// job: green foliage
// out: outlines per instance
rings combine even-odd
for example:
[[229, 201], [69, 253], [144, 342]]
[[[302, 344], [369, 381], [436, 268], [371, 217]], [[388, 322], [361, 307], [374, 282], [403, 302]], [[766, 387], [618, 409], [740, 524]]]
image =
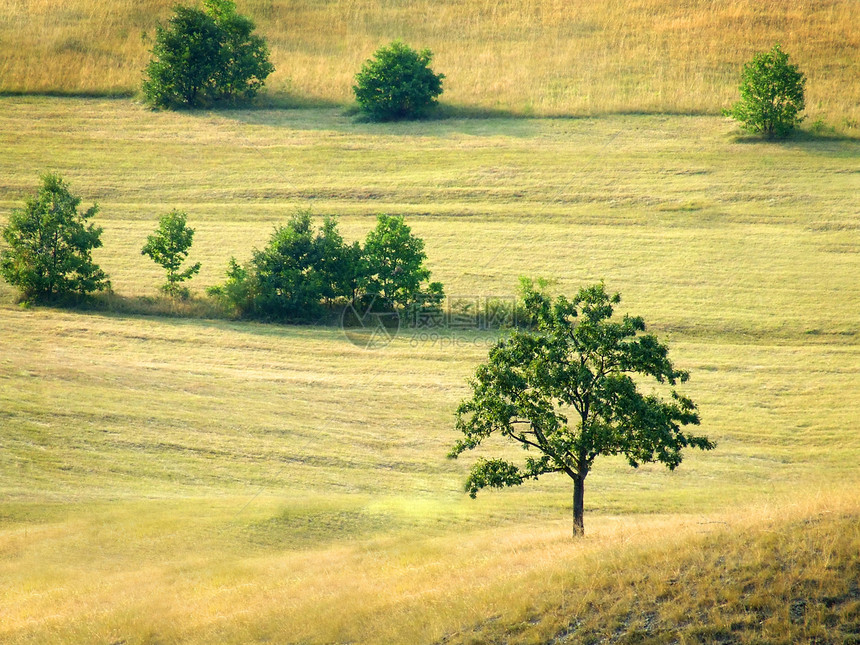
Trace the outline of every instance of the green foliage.
[[473, 395], [458, 406], [456, 427], [465, 435], [452, 447], [451, 458], [476, 447], [495, 433], [520, 444], [525, 450], [539, 453], [518, 466], [500, 459], [476, 461], [465, 487], [473, 498], [481, 488], [513, 486], [548, 473], [564, 473], [574, 480], [574, 534], [583, 533], [582, 500], [585, 479], [598, 455], [623, 455], [631, 466], [658, 461], [672, 470], [681, 463], [683, 447], [714, 448], [708, 438], [684, 433], [682, 426], [700, 424], [694, 402], [672, 389], [670, 400], [640, 393], [635, 377], [648, 377], [671, 386], [687, 380], [688, 374], [675, 368], [668, 357], [668, 348], [646, 331], [643, 319], [625, 315], [620, 321], [612, 320], [615, 305], [620, 302], [620, 295], [609, 296], [601, 283], [581, 290], [571, 301], [562, 296], [553, 300], [527, 280], [523, 290], [524, 306], [534, 324], [534, 329], [517, 330], [491, 348], [488, 363], [480, 366], [470, 384]]
[[410, 307], [438, 306], [444, 294], [441, 283], [425, 284], [431, 273], [424, 266], [423, 241], [414, 236], [402, 217], [379, 215], [375, 229], [368, 234], [364, 248], [357, 242], [348, 245], [340, 235], [335, 217], [326, 217], [319, 228], [315, 229], [310, 211], [299, 211], [284, 227], [277, 227], [265, 249], [255, 250], [249, 263], [243, 267], [231, 258], [226, 283], [209, 289], [209, 293], [241, 315], [284, 321], [305, 321], [318, 320], [337, 304], [357, 301], [376, 310], [403, 310]]
[[367, 236], [363, 250], [363, 288], [366, 296], [380, 300], [391, 308], [401, 308], [441, 301], [443, 294], [441, 282], [430, 283], [424, 290], [424, 284], [430, 277], [431, 273], [424, 265], [426, 258], [423, 240], [413, 235], [411, 229], [405, 222], [403, 217], [380, 214], [377, 218], [377, 225]]
[[245, 268], [231, 258], [225, 284], [210, 289], [209, 293], [241, 314], [276, 320], [307, 321], [316, 319], [325, 314], [325, 305], [331, 306], [334, 302], [351, 298], [357, 288], [360, 251], [358, 244], [347, 245], [337, 230], [337, 220], [327, 217], [319, 229], [314, 230], [311, 213], [307, 211], [299, 211], [285, 226], [276, 228], [267, 246], [261, 250], [255, 250], [251, 260]]
[[414, 118], [422, 116], [436, 103], [436, 99], [442, 92], [443, 74], [436, 74], [428, 67], [433, 56], [429, 49], [417, 51], [398, 40], [376, 51], [373, 58], [366, 61], [355, 78], [354, 92], [361, 111], [372, 120], [383, 121]]
[[266, 78], [275, 69], [269, 60], [268, 46], [263, 38], [253, 33], [255, 25], [249, 18], [236, 13], [235, 4], [232, 0], [204, 0], [204, 9], [199, 9], [177, 5], [166, 26], [158, 25], [151, 59], [145, 71], [146, 77], [142, 87], [145, 98], [152, 106], [164, 108], [195, 107], [220, 99], [252, 98], [263, 85]]
[[98, 207], [94, 205], [81, 214], [77, 209], [82, 199], [71, 194], [66, 183], [56, 174], [46, 174], [41, 177], [42, 183], [36, 196], [27, 199], [25, 209], [13, 209], [8, 223], [2, 230], [2, 238], [9, 247], [0, 251], [0, 272], [8, 283], [18, 288], [25, 300], [40, 301], [72, 294], [82, 295], [111, 287], [107, 275], [92, 261], [92, 250], [102, 246], [100, 238], [103, 229], [86, 222], [97, 213]]
[[314, 233], [310, 212], [304, 211], [296, 214], [287, 225], [276, 229], [267, 247], [261, 251], [255, 251], [252, 264], [257, 283], [256, 310], [266, 317], [277, 319], [307, 320], [320, 315], [320, 304], [325, 294], [328, 275], [320, 270], [324, 248], [330, 252], [334, 242], [330, 228], [328, 240], [322, 230]]
[[235, 257], [231, 257], [226, 274], [225, 284], [209, 287], [206, 292], [215, 299], [221, 306], [231, 310], [236, 315], [246, 315], [252, 313], [254, 309], [256, 282], [246, 269], [237, 262]]
[[771, 51], [756, 54], [752, 60], [744, 65], [740, 87], [741, 99], [730, 110], [725, 110], [724, 114], [739, 121], [744, 129], [750, 132], [763, 134], [767, 137], [784, 136], [793, 130], [804, 118], [798, 114], [805, 108], [804, 92], [806, 79], [796, 66], [788, 62], [789, 55], [782, 51], [779, 44], [775, 44]]
[[180, 268], [187, 256], [193, 241], [194, 230], [186, 226], [187, 215], [182, 212], [175, 210], [160, 217], [158, 227], [154, 233], [148, 236], [147, 241], [140, 254], [149, 256], [152, 260], [164, 268], [167, 273], [167, 281], [162, 287], [163, 291], [173, 297], [187, 297], [189, 291], [180, 284], [199, 272], [201, 266], [199, 262], [192, 265], [180, 272]]

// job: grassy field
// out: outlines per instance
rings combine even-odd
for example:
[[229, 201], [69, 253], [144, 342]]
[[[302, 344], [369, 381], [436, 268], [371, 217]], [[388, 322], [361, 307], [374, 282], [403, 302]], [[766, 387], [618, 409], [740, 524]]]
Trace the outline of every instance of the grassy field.
[[[756, 52], [768, 49], [778, 40], [808, 75], [808, 114], [840, 128], [856, 129], [860, 118], [860, 87], [856, 82], [860, 57], [860, 7], [855, 0], [688, 0], [680, 3], [663, 0], [495, 0], [491, 1], [427, 0], [398, 3], [351, 0], [316, 1], [240, 0], [239, 10], [253, 17], [270, 44], [276, 70], [269, 83], [273, 95], [296, 102], [350, 102], [354, 74], [377, 47], [397, 38], [434, 50], [437, 70], [446, 74], [444, 102], [456, 105], [539, 115], [586, 115], [623, 112], [717, 113], [736, 99], [740, 67]], [[86, 0], [69, 0], [60, 7], [49, 0], [11, 0], [0, 16], [0, 92], [95, 93], [133, 93], [138, 89], [151, 45], [140, 34], [153, 34], [156, 21], [166, 19], [175, 0], [115, 0], [107, 4]]]
[[[685, 390], [701, 407], [704, 432], [719, 443], [717, 451], [691, 455], [675, 473], [604, 459], [587, 482], [585, 540], [570, 541], [570, 486], [560, 478], [468, 500], [461, 488], [470, 459], [450, 462], [444, 456], [454, 439], [453, 410], [494, 335], [467, 329], [422, 339], [405, 329], [386, 349], [368, 350], [351, 344], [337, 327], [283, 327], [226, 320], [149, 316], [18, 307], [8, 286], [0, 286], [0, 640], [7, 642], [486, 642], [540, 642], [606, 632], [696, 642], [707, 623], [743, 639], [785, 643], [819, 636], [823, 625], [856, 628], [856, 559], [860, 449], [857, 416], [860, 375], [860, 143], [852, 138], [803, 136], [777, 145], [740, 138], [731, 123], [716, 117], [625, 115], [570, 119], [460, 119], [384, 126], [356, 123], [336, 110], [228, 111], [187, 114], [153, 113], [123, 99], [0, 98], [0, 220], [36, 187], [40, 171], [59, 171], [87, 203], [98, 201], [105, 245], [97, 256], [121, 299], [155, 298], [162, 276], [139, 250], [162, 211], [184, 208], [197, 232], [192, 258], [204, 262], [194, 292], [219, 281], [231, 254], [241, 261], [299, 206], [339, 216], [346, 237], [362, 238], [379, 212], [402, 213], [425, 242], [430, 267], [455, 299], [510, 295], [520, 274], [553, 277], [563, 293], [600, 278], [625, 297], [620, 310], [643, 315], [693, 377]], [[775, 552], [791, 576], [765, 566]]]

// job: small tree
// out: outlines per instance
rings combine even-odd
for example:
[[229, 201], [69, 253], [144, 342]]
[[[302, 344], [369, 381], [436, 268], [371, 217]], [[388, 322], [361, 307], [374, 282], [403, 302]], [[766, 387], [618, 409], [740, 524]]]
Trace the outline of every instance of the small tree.
[[158, 25], [151, 59], [145, 71], [146, 76], [142, 88], [146, 100], [153, 106], [162, 108], [197, 107], [204, 103], [220, 99], [251, 98], [256, 94], [274, 69], [269, 60], [269, 50], [264, 39], [254, 33], [254, 23], [247, 17], [237, 14], [233, 0], [204, 0], [203, 10], [177, 5], [166, 26]]
[[189, 291], [180, 284], [199, 272], [201, 264], [198, 262], [181, 271], [180, 267], [186, 259], [193, 240], [194, 230], [186, 226], [187, 215], [177, 210], [173, 211], [160, 217], [158, 227], [154, 233], [148, 236], [147, 241], [140, 254], [149, 256], [153, 261], [163, 267], [167, 273], [167, 282], [160, 288], [172, 297], [187, 297]]
[[730, 110], [725, 110], [724, 114], [738, 120], [744, 129], [750, 132], [763, 134], [767, 137], [784, 136], [793, 130], [803, 119], [799, 114], [805, 107], [804, 91], [806, 78], [796, 66], [788, 62], [789, 55], [782, 51], [779, 44], [775, 44], [770, 51], [756, 54], [752, 60], [744, 65], [740, 87], [741, 99]]
[[684, 433], [682, 426], [700, 424], [694, 402], [672, 390], [669, 402], [653, 394], [641, 394], [634, 376], [649, 377], [672, 386], [687, 380], [688, 373], [676, 369], [668, 358], [668, 349], [651, 334], [643, 334], [646, 326], [641, 318], [628, 316], [613, 322], [613, 305], [620, 303], [620, 296], [607, 294], [602, 283], [582, 290], [571, 301], [562, 296], [552, 300], [526, 280], [524, 284], [524, 306], [535, 325], [535, 329], [514, 331], [508, 339], [500, 340], [489, 352], [489, 362], [479, 367], [471, 384], [472, 396], [458, 405], [457, 428], [465, 434], [448, 455], [455, 458], [495, 434], [520, 444], [525, 450], [539, 453], [519, 466], [501, 459], [478, 459], [467, 480], [466, 489], [473, 498], [481, 488], [513, 486], [548, 473], [564, 473], [573, 480], [573, 535], [583, 535], [584, 483], [598, 455], [623, 455], [634, 468], [641, 463], [659, 462], [674, 470], [682, 461], [682, 447], [712, 449], [715, 445], [705, 437]]
[[277, 320], [308, 321], [324, 314], [325, 305], [331, 306], [336, 300], [344, 301], [354, 296], [357, 286], [360, 249], [357, 244], [346, 245], [337, 229], [337, 220], [331, 216], [325, 219], [322, 226], [315, 230], [311, 213], [307, 211], [298, 211], [285, 226], [276, 228], [267, 246], [261, 250], [255, 250], [251, 260], [244, 268], [231, 258], [225, 284], [209, 289], [209, 293], [241, 314]]
[[19, 289], [24, 299], [38, 301], [71, 294], [83, 295], [111, 287], [107, 275], [92, 261], [92, 250], [103, 246], [100, 237], [103, 229], [86, 222], [98, 212], [98, 207], [94, 205], [81, 214], [77, 209], [82, 199], [71, 194], [66, 183], [56, 174], [46, 174], [41, 177], [42, 183], [36, 196], [27, 199], [25, 209], [13, 209], [8, 223], [2, 230], [2, 237], [9, 247], [0, 251], [0, 271], [7, 282]]
[[377, 218], [377, 225], [367, 236], [363, 250], [363, 280], [364, 292], [370, 297], [380, 299], [385, 305], [396, 308], [403, 308], [429, 300], [437, 301], [442, 299], [442, 283], [430, 283], [424, 290], [424, 283], [431, 277], [431, 272], [424, 265], [426, 258], [423, 240], [414, 235], [402, 216], [392, 216], [381, 214]]
[[428, 67], [433, 55], [428, 48], [418, 52], [398, 40], [376, 51], [373, 58], [367, 60], [355, 78], [356, 84], [353, 88], [360, 110], [372, 120], [383, 121], [420, 117], [436, 104], [436, 99], [442, 92], [443, 74], [436, 74]]

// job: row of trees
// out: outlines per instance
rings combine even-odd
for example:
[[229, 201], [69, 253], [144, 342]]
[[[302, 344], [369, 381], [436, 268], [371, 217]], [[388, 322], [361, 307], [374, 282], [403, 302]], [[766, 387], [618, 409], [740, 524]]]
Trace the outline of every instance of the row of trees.
[[[265, 248], [255, 251], [244, 266], [231, 257], [225, 283], [209, 289], [211, 295], [239, 315], [282, 321], [306, 321], [318, 319], [334, 306], [356, 301], [365, 310], [400, 311], [413, 307], [439, 307], [444, 295], [441, 283], [431, 282], [423, 240], [414, 235], [402, 216], [379, 215], [374, 229], [369, 232], [363, 244], [345, 242], [338, 230], [337, 218], [327, 216], [316, 229], [310, 212], [302, 211], [293, 216], [285, 226], [277, 227]], [[27, 199], [24, 209], [15, 209], [1, 232], [6, 245], [0, 252], [0, 275], [20, 291], [22, 299], [35, 302], [88, 294], [111, 288], [105, 272], [92, 259], [93, 250], [102, 247], [101, 228], [89, 221], [98, 211], [97, 205], [80, 212], [81, 199], [71, 193], [66, 182], [55, 174], [46, 174], [36, 195]], [[200, 271], [200, 263], [186, 264], [195, 231], [187, 225], [187, 214], [175, 210], [160, 217], [157, 229], [148, 237], [141, 251], [164, 269], [167, 277], [161, 289], [173, 298], [188, 296], [188, 289], [182, 284]]]
[[[234, 0], [203, 0], [202, 10], [178, 5], [166, 25], [157, 25], [151, 60], [146, 68], [142, 94], [151, 105], [162, 108], [195, 107], [224, 99], [231, 100], [253, 98], [274, 70], [265, 39], [254, 33], [255, 25], [251, 19], [237, 13]], [[380, 121], [415, 118], [426, 114], [441, 94], [444, 75], [435, 73], [429, 66], [433, 56], [429, 49], [418, 51], [398, 40], [377, 50], [356, 75], [353, 90], [360, 110], [370, 119]], [[788, 62], [788, 56], [777, 43], [771, 51], [759, 53], [743, 67], [740, 89], [741, 100], [723, 113], [739, 121], [744, 129], [770, 137], [788, 134], [801, 122], [805, 103], [805, 77], [796, 66]]]

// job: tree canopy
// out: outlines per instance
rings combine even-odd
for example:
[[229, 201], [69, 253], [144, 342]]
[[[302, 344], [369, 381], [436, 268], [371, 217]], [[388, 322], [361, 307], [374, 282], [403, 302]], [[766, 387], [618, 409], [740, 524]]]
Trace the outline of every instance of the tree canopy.
[[95, 204], [83, 212], [77, 212], [82, 198], [72, 195], [66, 182], [57, 174], [46, 174], [41, 177], [42, 184], [36, 195], [27, 199], [25, 208], [13, 210], [7, 224], [2, 230], [2, 237], [8, 247], [0, 251], [0, 273], [8, 283], [18, 288], [25, 300], [39, 301], [73, 294], [82, 295], [108, 288], [110, 284], [108, 277], [92, 259], [92, 250], [101, 247], [101, 228], [87, 221], [99, 211]]
[[804, 118], [800, 115], [805, 106], [805, 77], [796, 66], [788, 62], [789, 57], [781, 48], [779, 44], [775, 44], [769, 52], [760, 52], [744, 65], [740, 87], [741, 99], [731, 108], [723, 113], [739, 121], [744, 129], [750, 132], [763, 134], [767, 137], [784, 136], [794, 129]]
[[402, 216], [379, 214], [375, 228], [367, 235], [363, 249], [362, 274], [362, 285], [367, 296], [378, 299], [392, 308], [403, 308], [428, 301], [438, 302], [442, 296], [442, 284], [437, 282], [426, 284], [432, 273], [425, 266], [424, 240], [414, 235]]
[[202, 9], [177, 5], [166, 25], [157, 25], [152, 57], [145, 71], [145, 78], [142, 88], [146, 101], [155, 107], [164, 108], [195, 107], [221, 99], [252, 98], [275, 69], [269, 60], [269, 51], [265, 40], [254, 33], [255, 25], [251, 19], [236, 12], [235, 3], [231, 0], [204, 0]]
[[[682, 448], [711, 449], [716, 445], [705, 437], [686, 433], [684, 426], [700, 424], [696, 404], [673, 387], [688, 380], [688, 372], [676, 369], [668, 357], [668, 347], [646, 332], [643, 318], [626, 315], [613, 319], [614, 310], [621, 296], [607, 294], [603, 283], [581, 289], [572, 300], [560, 295], [554, 300], [528, 280], [523, 283], [523, 305], [533, 325], [529, 329], [517, 329], [490, 350], [488, 363], [479, 366], [471, 383], [472, 395], [457, 407], [457, 427], [463, 434], [450, 453], [451, 458], [479, 447], [484, 440], [496, 434], [521, 445], [530, 454], [521, 465], [497, 458], [476, 460], [465, 485], [472, 498], [481, 488], [514, 486], [549, 473], [564, 473], [574, 481], [573, 534], [583, 534], [584, 482], [599, 455], [623, 455], [631, 466], [656, 461], [673, 470], [682, 462]], [[671, 388], [668, 400], [655, 393], [641, 393], [637, 378], [645, 377]]]
[[353, 88], [360, 110], [372, 120], [385, 121], [420, 117], [436, 104], [436, 99], [442, 92], [443, 74], [436, 74], [429, 66], [433, 56], [429, 49], [418, 51], [399, 41], [395, 41], [377, 50], [372, 58], [366, 61], [355, 78], [356, 83]]

